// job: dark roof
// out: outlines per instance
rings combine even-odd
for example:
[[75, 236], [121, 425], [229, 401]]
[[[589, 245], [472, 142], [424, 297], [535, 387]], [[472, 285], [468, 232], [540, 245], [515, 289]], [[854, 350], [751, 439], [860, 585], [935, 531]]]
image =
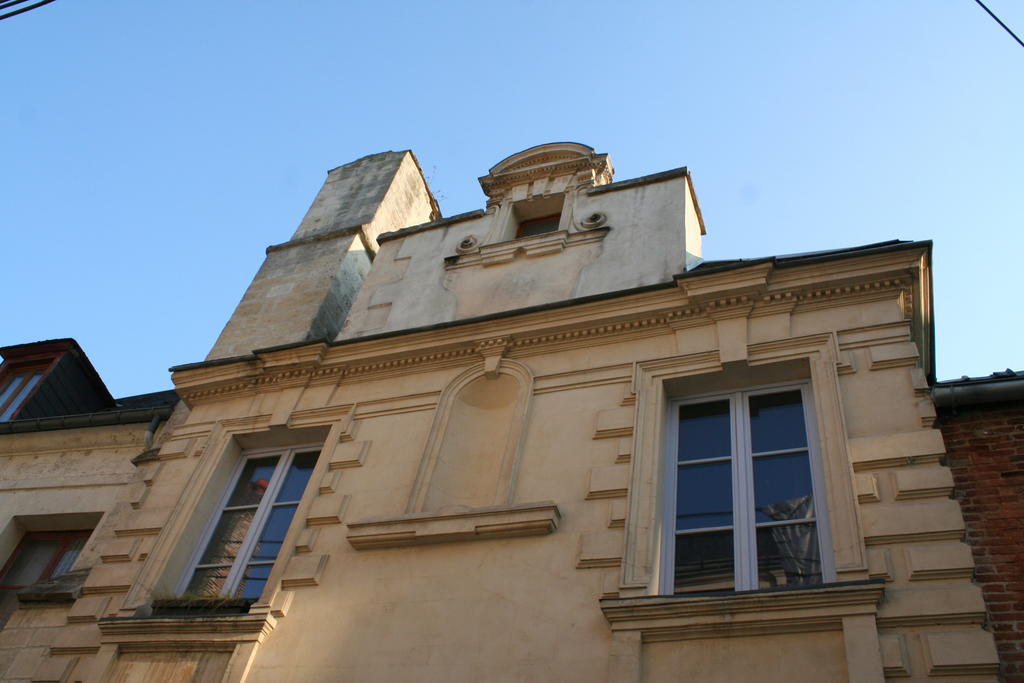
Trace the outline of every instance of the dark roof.
[[975, 407], [992, 408], [987, 404], [1015, 405], [1024, 400], [1024, 373], [1008, 369], [1004, 371], [998, 371], [984, 377], [973, 377], [964, 376], [959, 379], [936, 382], [932, 388], [932, 397], [936, 407], [945, 414], [956, 414], [958, 410]]
[[1024, 379], [1024, 372], [1011, 370], [1009, 368], [1004, 371], [996, 371], [989, 375], [981, 377], [969, 377], [965, 375], [957, 379], [940, 381], [935, 383], [936, 387], [959, 386], [964, 386], [999, 383]]
[[51, 358], [51, 366], [36, 389], [26, 400], [16, 419], [0, 422], [0, 434], [119, 424], [144, 423], [157, 418], [166, 419], [179, 399], [173, 389], [114, 399], [79, 344], [72, 337], [13, 345], [0, 348], [0, 353], [8, 364]]
[[55, 415], [39, 418], [20, 419], [6, 422], [0, 422], [0, 434], [42, 431], [120, 424], [133, 424], [151, 422], [154, 418], [167, 419], [180, 399], [174, 390], [166, 390], [117, 399], [115, 407], [90, 413], [62, 415]]
[[889, 252], [904, 249], [931, 247], [931, 241], [910, 241], [897, 239], [853, 247], [782, 255], [740, 259], [714, 260], [704, 261], [689, 271], [676, 276], [677, 279], [736, 269], [763, 263], [770, 263], [781, 268], [812, 264], [818, 262], [831, 261], [851, 257], [858, 257], [873, 253]]
[[178, 396], [174, 390], [165, 390], [161, 391], [143, 394], [116, 399], [116, 409], [121, 410], [130, 410], [165, 407], [173, 407], [179, 400]]
[[157, 418], [164, 420], [168, 418], [174, 409], [170, 406], [162, 406], [148, 408], [115, 410], [108, 410], [92, 413], [15, 420], [0, 423], [0, 434], [45, 431], [122, 424], [132, 424], [147, 423]]
[[80, 376], [88, 386], [88, 390], [92, 393], [96, 402], [101, 405], [113, 405], [114, 400], [102, 379], [81, 347], [74, 338], [60, 338], [12, 345], [0, 348], [0, 354], [6, 362], [17, 362], [23, 359], [40, 355], [51, 355], [55, 357], [64, 353], [77, 366]]

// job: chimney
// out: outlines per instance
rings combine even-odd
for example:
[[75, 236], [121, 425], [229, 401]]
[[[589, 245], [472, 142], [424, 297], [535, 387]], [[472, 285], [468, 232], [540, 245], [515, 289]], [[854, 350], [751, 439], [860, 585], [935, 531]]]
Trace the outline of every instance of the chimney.
[[377, 250], [376, 237], [381, 233], [440, 218], [440, 212], [411, 151], [377, 153], [333, 169], [290, 241], [267, 248], [267, 257], [206, 359], [210, 360], [245, 355], [257, 349], [334, 337], [340, 330]]

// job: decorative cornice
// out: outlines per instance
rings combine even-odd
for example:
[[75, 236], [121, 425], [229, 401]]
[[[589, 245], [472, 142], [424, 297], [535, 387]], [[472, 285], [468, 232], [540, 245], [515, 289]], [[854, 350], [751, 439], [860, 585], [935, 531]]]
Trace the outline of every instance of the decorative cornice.
[[188, 406], [248, 394], [262, 387], [271, 387], [276, 390], [290, 386], [299, 386], [309, 383], [335, 383], [345, 378], [371, 374], [375, 376], [407, 372], [412, 367], [426, 365], [431, 369], [460, 363], [467, 357], [475, 355], [476, 349], [470, 345], [459, 348], [441, 350], [430, 353], [423, 353], [392, 357], [371, 362], [322, 366], [317, 366], [309, 364], [282, 372], [254, 375], [223, 383], [199, 385], [192, 389], [183, 384], [178, 387], [179, 394]]
[[692, 302], [704, 302], [718, 299], [727, 300], [743, 295], [747, 295], [766, 290], [773, 267], [771, 263], [763, 263], [739, 269], [730, 270], [719, 273], [712, 273], [702, 276], [681, 277], [676, 281], [679, 287]]
[[[794, 286], [779, 289], [765, 282], [767, 270], [757, 265], [736, 276], [718, 279], [718, 285], [700, 287], [695, 298], [673, 299], [669, 290], [638, 294], [630, 299], [632, 313], [624, 315], [620, 299], [581, 304], [575, 323], [568, 327], [563, 319], [548, 312], [532, 313], [517, 321], [521, 327], [534, 319], [531, 330], [501, 336], [505, 357], [515, 357], [631, 340], [731, 317], [768, 315], [849, 305], [854, 302], [880, 300], [902, 295], [912, 285], [910, 277], [887, 277], [833, 286]], [[396, 339], [395, 350], [387, 355], [339, 362], [343, 349], [359, 349], [359, 340], [339, 348], [322, 344], [262, 353], [255, 359], [242, 360], [235, 364], [185, 370], [175, 374], [176, 390], [188, 406], [250, 394], [263, 389], [279, 390], [283, 388], [313, 384], [332, 384], [351, 378], [378, 377], [464, 365], [467, 360], [484, 352], [480, 338], [472, 339], [473, 329], [494, 329], [493, 323], [475, 323], [473, 327], [453, 328], [441, 334], [422, 332]], [[381, 342], [367, 340], [366, 352]]]
[[502, 169], [502, 174], [510, 173], [540, 166], [569, 161], [581, 161], [580, 156], [578, 152], [560, 151], [554, 151], [535, 155], [529, 158], [509, 165]]

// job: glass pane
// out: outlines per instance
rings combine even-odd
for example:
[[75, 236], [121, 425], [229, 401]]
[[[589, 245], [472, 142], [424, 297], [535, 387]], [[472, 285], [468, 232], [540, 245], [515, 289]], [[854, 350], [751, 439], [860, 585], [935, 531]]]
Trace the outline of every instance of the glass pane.
[[262, 565], [248, 565], [245, 569], [239, 586], [235, 593], [236, 597], [258, 599], [264, 588], [272, 567], [271, 563]]
[[237, 484], [228, 502], [227, 507], [258, 504], [262, 498], [272, 477], [280, 456], [262, 458], [254, 458], [247, 460]]
[[284, 482], [275, 502], [287, 502], [300, 500], [317, 460], [318, 452], [295, 454]]
[[677, 536], [675, 548], [675, 579], [674, 584], [676, 593], [715, 590], [732, 590], [734, 586], [733, 531], [718, 531], [698, 534]]
[[250, 527], [252, 519], [255, 513], [255, 509], [242, 509], [244, 510], [224, 511], [198, 564], [210, 564], [233, 563]]
[[51, 576], [58, 576], [69, 571], [83, 548], [87, 539], [86, 536], [70, 539], [60, 559], [52, 572]]
[[254, 561], [263, 560], [273, 561], [278, 555], [296, 508], [297, 504], [276, 506], [272, 509], [250, 559]]
[[517, 237], [521, 238], [557, 231], [560, 220], [560, 216], [551, 216], [543, 218], [530, 220], [521, 222], [519, 228]]
[[678, 466], [677, 478], [676, 530], [686, 530], [706, 527], [729, 526], [733, 525], [731, 461]]
[[821, 567], [815, 523], [805, 523], [761, 528], [757, 529], [758, 571], [759, 587], [764, 588], [776, 586], [804, 586], [822, 583]]
[[0, 418], [0, 421], [8, 421], [13, 417], [15, 412], [19, 409], [28, 395], [34, 388], [42, 376], [42, 371], [36, 371], [21, 387]]
[[190, 594], [208, 596], [215, 596], [221, 594], [227, 577], [231, 567], [215, 567], [213, 568], [205, 568], [196, 570], [186, 590]]
[[707, 403], [680, 406], [680, 412], [678, 460], [682, 462], [691, 460], [724, 457], [731, 457], [730, 403], [726, 399]]
[[807, 452], [759, 457], [753, 460], [754, 474], [756, 519], [758, 523], [784, 520], [807, 519], [814, 516], [811, 476]]
[[62, 541], [58, 539], [29, 538], [24, 540], [14, 561], [2, 579], [2, 585], [17, 586], [27, 586], [38, 581], [61, 547]]
[[20, 384], [26, 373], [19, 373], [10, 377], [9, 379], [0, 392], [0, 407], [2, 407], [7, 400], [10, 397]]
[[749, 397], [750, 422], [753, 453], [807, 447], [806, 434], [800, 390], [793, 390], [781, 393], [753, 396]]

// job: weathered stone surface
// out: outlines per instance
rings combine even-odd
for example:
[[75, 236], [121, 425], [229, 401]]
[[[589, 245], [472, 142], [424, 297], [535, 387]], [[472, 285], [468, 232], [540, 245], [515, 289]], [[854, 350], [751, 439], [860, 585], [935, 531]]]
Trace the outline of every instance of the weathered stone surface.
[[258, 349], [311, 340], [334, 338], [341, 329], [354, 299], [370, 267], [372, 252], [376, 250], [376, 236], [381, 232], [432, 219], [438, 212], [413, 155], [407, 151], [372, 155], [332, 170], [291, 241], [271, 247], [264, 262], [208, 356], [212, 359], [244, 355]]
[[[577, 143], [555, 143], [526, 150], [510, 158], [514, 171], [497, 165], [480, 182], [491, 194], [488, 213], [466, 213], [462, 220], [388, 235], [382, 243], [379, 262], [388, 267], [374, 267], [352, 309], [349, 321], [338, 339], [429, 325], [670, 281], [700, 259], [703, 229], [686, 169], [610, 185], [612, 170], [608, 157]], [[517, 239], [519, 220], [558, 214], [558, 231]], [[395, 279], [393, 263], [409, 260], [401, 278]], [[386, 317], [379, 317], [383, 306], [388, 306]]]
[[43, 582], [37, 583], [18, 591], [18, 600], [23, 603], [38, 603], [53, 602], [60, 603], [64, 602], [69, 603], [74, 602], [79, 596], [83, 585], [89, 573], [89, 569], [82, 569], [65, 573]]

